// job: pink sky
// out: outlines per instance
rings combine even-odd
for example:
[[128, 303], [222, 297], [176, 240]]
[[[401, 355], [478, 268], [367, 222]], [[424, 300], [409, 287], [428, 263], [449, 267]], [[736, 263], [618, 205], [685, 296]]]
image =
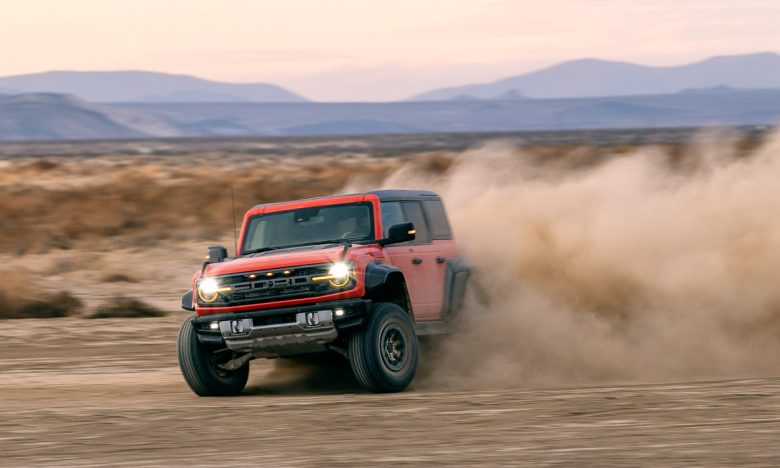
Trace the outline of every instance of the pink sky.
[[51, 70], [111, 70], [138, 69], [190, 74], [212, 79], [239, 82], [273, 82], [317, 100], [340, 101], [400, 99], [435, 87], [494, 80], [570, 59], [588, 57], [631, 61], [651, 65], [676, 65], [716, 55], [780, 50], [780, 0], [657, 0], [647, 1], [601, 0], [487, 1], [471, 0], [261, 0], [0, 0], [0, 76]]

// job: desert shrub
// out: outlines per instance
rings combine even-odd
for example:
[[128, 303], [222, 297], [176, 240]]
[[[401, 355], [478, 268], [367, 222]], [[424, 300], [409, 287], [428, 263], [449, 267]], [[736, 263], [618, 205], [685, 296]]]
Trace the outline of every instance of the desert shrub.
[[83, 302], [68, 292], [48, 293], [42, 294], [38, 297], [33, 298], [14, 295], [6, 291], [0, 291], [0, 319], [56, 318], [70, 316], [76, 314], [83, 308]]
[[26, 169], [32, 173], [50, 171], [59, 168], [60, 164], [51, 160], [45, 159], [39, 159], [29, 164]]
[[137, 299], [120, 296], [97, 307], [94, 313], [86, 317], [91, 319], [108, 318], [133, 318], [156, 317], [164, 316], [165, 312]]
[[133, 283], [137, 283], [138, 280], [126, 274], [122, 273], [111, 273], [113, 274], [108, 274], [103, 278], [103, 282], [113, 283], [120, 282]]

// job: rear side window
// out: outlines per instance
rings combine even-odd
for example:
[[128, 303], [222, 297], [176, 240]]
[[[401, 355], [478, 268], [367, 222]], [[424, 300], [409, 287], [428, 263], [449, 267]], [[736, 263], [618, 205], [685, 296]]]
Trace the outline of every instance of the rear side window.
[[430, 232], [420, 203], [415, 201], [410, 201], [398, 202], [394, 201], [392, 202], [382, 202], [381, 207], [384, 236], [387, 237], [389, 228], [396, 224], [408, 222], [413, 223], [417, 232], [415, 240], [410, 242], [398, 245], [411, 244], [422, 244], [431, 242]]
[[430, 224], [431, 234], [433, 239], [451, 239], [452, 235], [450, 227], [443, 204], [440, 200], [427, 200], [423, 202], [424, 209], [428, 220]]

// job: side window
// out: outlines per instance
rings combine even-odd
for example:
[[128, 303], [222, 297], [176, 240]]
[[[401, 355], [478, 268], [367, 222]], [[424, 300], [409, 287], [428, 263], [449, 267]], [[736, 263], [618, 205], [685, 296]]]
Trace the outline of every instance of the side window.
[[396, 224], [407, 222], [413, 223], [417, 232], [415, 241], [404, 243], [398, 245], [410, 245], [430, 243], [431, 240], [429, 228], [422, 210], [420, 202], [412, 201], [399, 202], [393, 201], [391, 202], [382, 202], [381, 205], [384, 236], [387, 237], [389, 228]]
[[416, 244], [422, 244], [431, 242], [430, 232], [424, 215], [422, 209], [420, 202], [403, 202], [402, 204], [406, 221], [413, 223], [416, 230], [416, 239], [411, 243]]
[[443, 204], [440, 200], [425, 200], [423, 204], [427, 218], [430, 224], [431, 233], [433, 239], [451, 239], [452, 235], [450, 227]]
[[398, 224], [406, 222], [401, 206], [401, 202], [382, 202], [381, 205], [383, 233], [385, 238], [387, 237], [389, 228], [396, 224]]

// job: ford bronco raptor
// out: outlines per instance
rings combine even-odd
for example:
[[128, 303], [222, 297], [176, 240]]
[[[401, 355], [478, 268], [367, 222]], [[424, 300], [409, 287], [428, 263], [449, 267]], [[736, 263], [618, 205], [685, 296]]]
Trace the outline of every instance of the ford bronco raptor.
[[250, 360], [332, 351], [346, 356], [357, 379], [366, 389], [376, 392], [402, 392], [414, 378], [418, 360], [418, 335], [444, 333], [449, 318], [461, 307], [470, 268], [458, 254], [441, 199], [431, 191], [383, 190], [373, 192], [258, 205], [246, 212], [238, 240], [236, 257], [228, 257], [224, 246], [210, 247], [207, 260], [193, 278], [192, 289], [182, 296], [182, 308], [196, 313], [182, 325], [178, 339], [178, 361], [186, 383], [199, 396], [236, 395], [246, 386]]

